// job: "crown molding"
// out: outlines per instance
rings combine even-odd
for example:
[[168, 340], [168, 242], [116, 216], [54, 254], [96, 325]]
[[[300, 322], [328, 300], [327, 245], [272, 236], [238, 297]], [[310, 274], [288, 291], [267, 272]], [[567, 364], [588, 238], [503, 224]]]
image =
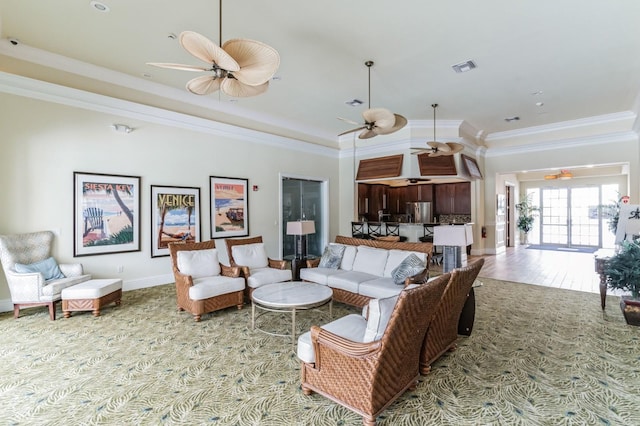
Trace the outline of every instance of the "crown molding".
[[4, 72], [0, 72], [0, 92], [14, 95], [113, 115], [142, 121], [157, 124], [241, 140], [254, 143], [334, 158], [339, 157], [337, 149], [270, 134], [202, 118], [136, 103], [41, 81]]
[[263, 124], [282, 128], [315, 138], [322, 138], [332, 145], [337, 144], [335, 135], [320, 129], [300, 125], [300, 123], [247, 109], [237, 104], [229, 102], [211, 102], [211, 98], [193, 95], [188, 92], [124, 73], [91, 64], [40, 49], [21, 43], [17, 46], [12, 45], [6, 38], [0, 40], [0, 54], [54, 69], [149, 94], [177, 101], [200, 108], [245, 118]]
[[593, 136], [589, 137], [581, 137], [540, 142], [524, 145], [504, 147], [494, 147], [487, 149], [484, 153], [484, 157], [497, 157], [510, 155], [531, 153], [543, 151], [552, 151], [561, 149], [574, 148], [611, 143], [638, 141], [638, 134], [631, 130], [629, 131], [619, 132]]

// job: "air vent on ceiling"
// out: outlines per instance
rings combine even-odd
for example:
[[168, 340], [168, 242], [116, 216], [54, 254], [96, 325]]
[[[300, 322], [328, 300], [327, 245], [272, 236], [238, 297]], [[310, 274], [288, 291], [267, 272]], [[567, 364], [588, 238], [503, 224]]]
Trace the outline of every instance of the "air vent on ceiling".
[[468, 60], [468, 61], [453, 65], [452, 66], [453, 70], [457, 73], [461, 73], [469, 71], [476, 68], [476, 64], [471, 60]]

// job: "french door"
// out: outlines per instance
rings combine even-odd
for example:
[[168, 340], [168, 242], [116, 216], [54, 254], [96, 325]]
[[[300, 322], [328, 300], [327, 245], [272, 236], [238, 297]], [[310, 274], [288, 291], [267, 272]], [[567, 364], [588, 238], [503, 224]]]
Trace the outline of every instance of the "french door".
[[584, 247], [601, 247], [601, 219], [598, 213], [598, 207], [601, 203], [600, 188], [595, 186], [589, 187], [561, 188], [542, 188], [541, 192], [540, 233], [541, 245], [555, 245], [567, 247], [577, 246]]

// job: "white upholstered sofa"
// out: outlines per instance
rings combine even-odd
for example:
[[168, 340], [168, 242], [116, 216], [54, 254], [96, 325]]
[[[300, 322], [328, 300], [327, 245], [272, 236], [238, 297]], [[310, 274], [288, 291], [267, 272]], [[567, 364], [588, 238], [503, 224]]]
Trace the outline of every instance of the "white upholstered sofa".
[[[416, 243], [367, 240], [349, 237], [337, 236], [335, 244], [331, 242], [330, 246], [345, 246], [338, 268], [319, 267], [321, 259], [317, 259], [307, 262], [307, 268], [301, 269], [300, 276], [302, 280], [330, 286], [333, 290], [333, 300], [357, 306], [364, 306], [372, 299], [385, 298], [398, 295], [406, 285], [413, 283], [420, 283], [428, 280], [428, 267], [433, 246], [431, 243]], [[401, 282], [397, 283], [393, 273], [406, 258], [412, 254], [423, 262], [424, 269], [415, 275], [404, 277]]]

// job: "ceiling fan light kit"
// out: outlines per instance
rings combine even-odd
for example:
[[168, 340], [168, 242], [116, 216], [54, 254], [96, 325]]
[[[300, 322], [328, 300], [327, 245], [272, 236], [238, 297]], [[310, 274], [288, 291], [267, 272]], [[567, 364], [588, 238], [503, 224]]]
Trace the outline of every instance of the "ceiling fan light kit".
[[261, 42], [248, 39], [231, 39], [222, 44], [222, 2], [220, 1], [219, 46], [201, 34], [191, 31], [183, 31], [178, 37], [181, 45], [186, 51], [198, 59], [208, 64], [208, 67], [202, 67], [171, 63], [160, 63], [152, 62], [147, 64], [157, 67], [198, 72], [208, 72], [205, 76], [197, 77], [187, 82], [186, 87], [189, 92], [199, 95], [207, 95], [220, 90], [231, 97], [247, 97], [254, 96], [264, 93], [268, 88], [269, 80], [275, 75], [280, 63], [279, 53], [273, 48]]

